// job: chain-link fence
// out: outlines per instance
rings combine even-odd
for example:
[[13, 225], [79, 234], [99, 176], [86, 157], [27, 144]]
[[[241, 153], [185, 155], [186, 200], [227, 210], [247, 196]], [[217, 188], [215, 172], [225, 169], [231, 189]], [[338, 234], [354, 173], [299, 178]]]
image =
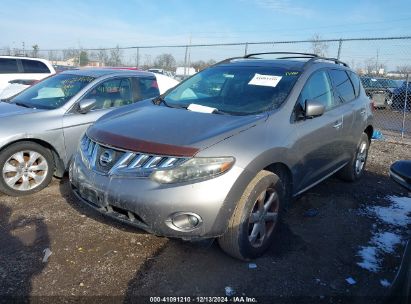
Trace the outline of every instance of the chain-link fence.
[[[152, 45], [127, 47], [93, 48], [41, 49], [37, 46], [33, 46], [30, 50], [4, 48], [0, 50], [0, 55], [18, 55], [45, 58], [51, 61], [55, 65], [65, 68], [75, 66], [87, 66], [91, 67], [108, 66], [120, 66], [137, 67], [142, 69], [159, 68], [176, 73], [179, 67], [192, 67], [198, 71], [213, 63], [229, 57], [236, 57], [251, 53], [280, 51], [317, 53], [324, 56], [337, 58], [349, 64], [361, 77], [367, 93], [374, 102], [375, 108], [375, 128], [381, 132], [383, 137], [398, 141], [406, 141], [411, 142], [411, 86], [407, 80], [411, 74], [411, 37], [385, 37], [383, 38], [323, 39], [295, 41], [275, 41], [207, 44], [171, 45]], [[184, 75], [189, 70], [184, 68]]]

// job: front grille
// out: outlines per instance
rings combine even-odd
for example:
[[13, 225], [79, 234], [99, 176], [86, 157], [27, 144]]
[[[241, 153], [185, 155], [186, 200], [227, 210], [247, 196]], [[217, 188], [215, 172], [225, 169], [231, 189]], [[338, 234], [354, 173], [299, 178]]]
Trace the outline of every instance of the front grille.
[[[97, 144], [96, 147], [97, 150], [96, 155], [95, 166], [95, 170], [102, 173], [108, 173], [126, 152], [107, 148], [103, 146]], [[100, 159], [103, 154], [108, 152], [112, 153], [112, 161], [106, 164], [107, 165], [102, 165]]]
[[81, 141], [81, 147], [80, 147], [84, 162], [93, 170], [101, 174], [116, 174], [120, 173], [125, 174], [129, 173], [136, 176], [147, 177], [154, 169], [161, 168], [170, 168], [178, 165], [187, 160], [186, 158], [169, 156], [158, 155], [136, 152], [126, 151], [110, 147], [95, 142], [85, 135]]

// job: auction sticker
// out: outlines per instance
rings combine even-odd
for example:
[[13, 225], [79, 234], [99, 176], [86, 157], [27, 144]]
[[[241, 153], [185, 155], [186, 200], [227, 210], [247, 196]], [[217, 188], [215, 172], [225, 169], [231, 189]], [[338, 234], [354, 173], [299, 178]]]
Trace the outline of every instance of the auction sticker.
[[265, 86], [272, 87], [276, 87], [279, 82], [282, 78], [282, 76], [266, 75], [256, 73], [252, 79], [250, 80], [248, 84], [251, 85]]

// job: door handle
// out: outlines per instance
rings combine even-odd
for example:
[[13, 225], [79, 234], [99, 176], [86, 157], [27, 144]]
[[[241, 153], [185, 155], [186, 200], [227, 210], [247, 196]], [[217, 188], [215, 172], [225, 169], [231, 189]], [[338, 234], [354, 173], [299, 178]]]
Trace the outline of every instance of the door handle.
[[343, 121], [337, 121], [333, 126], [333, 128], [338, 129], [340, 129], [343, 125]]
[[366, 109], [364, 108], [362, 108], [360, 112], [360, 115], [363, 116], [366, 114]]

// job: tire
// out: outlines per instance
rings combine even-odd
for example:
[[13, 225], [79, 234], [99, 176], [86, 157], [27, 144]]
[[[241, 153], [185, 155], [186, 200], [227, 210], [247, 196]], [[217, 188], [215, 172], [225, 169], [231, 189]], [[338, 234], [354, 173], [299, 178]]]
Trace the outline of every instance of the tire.
[[354, 155], [353, 155], [351, 160], [345, 167], [341, 169], [337, 176], [346, 181], [353, 182], [359, 179], [363, 176], [365, 166], [367, 160], [370, 141], [366, 133], [362, 133], [361, 138]]
[[[227, 231], [218, 240], [221, 249], [231, 256], [241, 260], [250, 260], [262, 255], [268, 249], [271, 244], [280, 220], [282, 211], [284, 197], [282, 184], [278, 176], [268, 171], [260, 171], [246, 188], [233, 213], [229, 223]], [[271, 204], [268, 204], [271, 198]], [[265, 213], [265, 216], [260, 215]]]
[[39, 191], [46, 187], [51, 181], [54, 170], [54, 166], [53, 157], [51, 151], [33, 142], [24, 141], [11, 145], [0, 152], [0, 191], [11, 196], [19, 196], [28, 195]]

